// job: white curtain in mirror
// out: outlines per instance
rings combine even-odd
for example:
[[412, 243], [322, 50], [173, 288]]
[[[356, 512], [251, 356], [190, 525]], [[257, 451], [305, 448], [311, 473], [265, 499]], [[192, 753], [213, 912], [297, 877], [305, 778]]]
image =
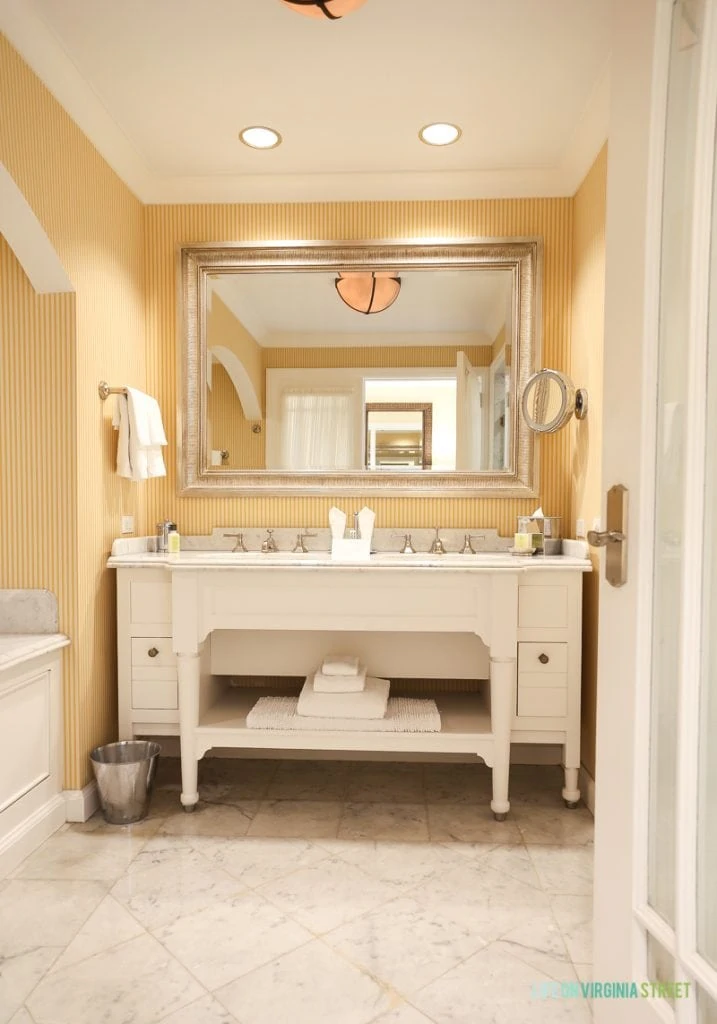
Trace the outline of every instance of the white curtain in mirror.
[[354, 432], [354, 395], [351, 391], [337, 392], [330, 391], [316, 392], [297, 391], [284, 391], [281, 403], [281, 468], [288, 471], [338, 471], [352, 469], [355, 443]]

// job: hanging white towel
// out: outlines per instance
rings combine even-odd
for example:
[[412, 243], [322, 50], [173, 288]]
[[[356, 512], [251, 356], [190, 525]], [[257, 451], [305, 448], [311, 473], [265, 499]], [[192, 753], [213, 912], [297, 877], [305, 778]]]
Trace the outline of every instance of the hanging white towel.
[[297, 711], [299, 715], [319, 718], [366, 719], [380, 719], [385, 716], [389, 697], [390, 681], [367, 676], [364, 691], [350, 693], [327, 693], [315, 692], [312, 677], [308, 677], [299, 696]]
[[137, 481], [167, 475], [161, 449], [167, 443], [158, 403], [150, 396], [133, 388], [127, 388], [127, 395], [119, 394], [112, 423], [119, 432], [117, 458], [117, 474]]

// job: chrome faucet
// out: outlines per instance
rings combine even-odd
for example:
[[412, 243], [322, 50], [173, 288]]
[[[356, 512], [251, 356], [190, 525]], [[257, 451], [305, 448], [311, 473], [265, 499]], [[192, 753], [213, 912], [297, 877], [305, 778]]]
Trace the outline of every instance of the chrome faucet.
[[279, 550], [273, 537], [273, 529], [267, 529], [267, 535], [261, 546], [261, 553], [274, 553]]
[[308, 550], [304, 543], [305, 538], [318, 536], [317, 532], [309, 532], [305, 530], [299, 530], [294, 548], [292, 549], [293, 553], [307, 553]]
[[439, 535], [439, 527], [435, 527], [435, 536], [429, 552], [431, 554], [442, 555], [447, 554], [442, 540]]
[[486, 534], [472, 534], [466, 533], [464, 536], [464, 545], [461, 551], [462, 554], [474, 554], [476, 553], [472, 545], [472, 540], [485, 540]]
[[230, 538], [235, 538], [235, 544], [232, 549], [232, 553], [239, 552], [248, 552], [244, 542], [244, 537], [242, 531], [237, 533], [224, 533], [223, 536]]

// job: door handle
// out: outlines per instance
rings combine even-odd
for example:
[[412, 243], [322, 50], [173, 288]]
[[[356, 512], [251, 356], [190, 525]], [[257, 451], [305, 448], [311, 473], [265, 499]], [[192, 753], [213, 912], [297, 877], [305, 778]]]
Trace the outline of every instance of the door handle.
[[607, 495], [607, 529], [603, 531], [589, 530], [587, 537], [589, 544], [594, 547], [606, 547], [606, 576], [608, 583], [616, 587], [623, 586], [627, 580], [627, 549], [628, 493], [626, 486], [618, 484], [610, 488]]
[[622, 532], [613, 530], [603, 531], [598, 531], [590, 530], [586, 536], [590, 545], [596, 547], [604, 547], [611, 543], [617, 543], [626, 540], [625, 536]]

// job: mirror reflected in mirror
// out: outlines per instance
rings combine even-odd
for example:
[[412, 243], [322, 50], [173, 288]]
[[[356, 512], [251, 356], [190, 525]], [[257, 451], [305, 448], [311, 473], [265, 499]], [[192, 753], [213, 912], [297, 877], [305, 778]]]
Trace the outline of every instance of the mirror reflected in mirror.
[[[447, 270], [433, 269], [337, 277], [336, 272], [236, 273], [213, 274], [208, 277], [206, 304], [206, 462], [209, 470], [342, 471], [399, 469], [412, 472], [503, 471], [512, 467], [510, 412], [514, 400], [511, 361], [513, 330], [513, 275], [510, 269]], [[422, 414], [431, 422], [431, 445], [426, 447]], [[352, 290], [340, 292], [347, 281]]]

